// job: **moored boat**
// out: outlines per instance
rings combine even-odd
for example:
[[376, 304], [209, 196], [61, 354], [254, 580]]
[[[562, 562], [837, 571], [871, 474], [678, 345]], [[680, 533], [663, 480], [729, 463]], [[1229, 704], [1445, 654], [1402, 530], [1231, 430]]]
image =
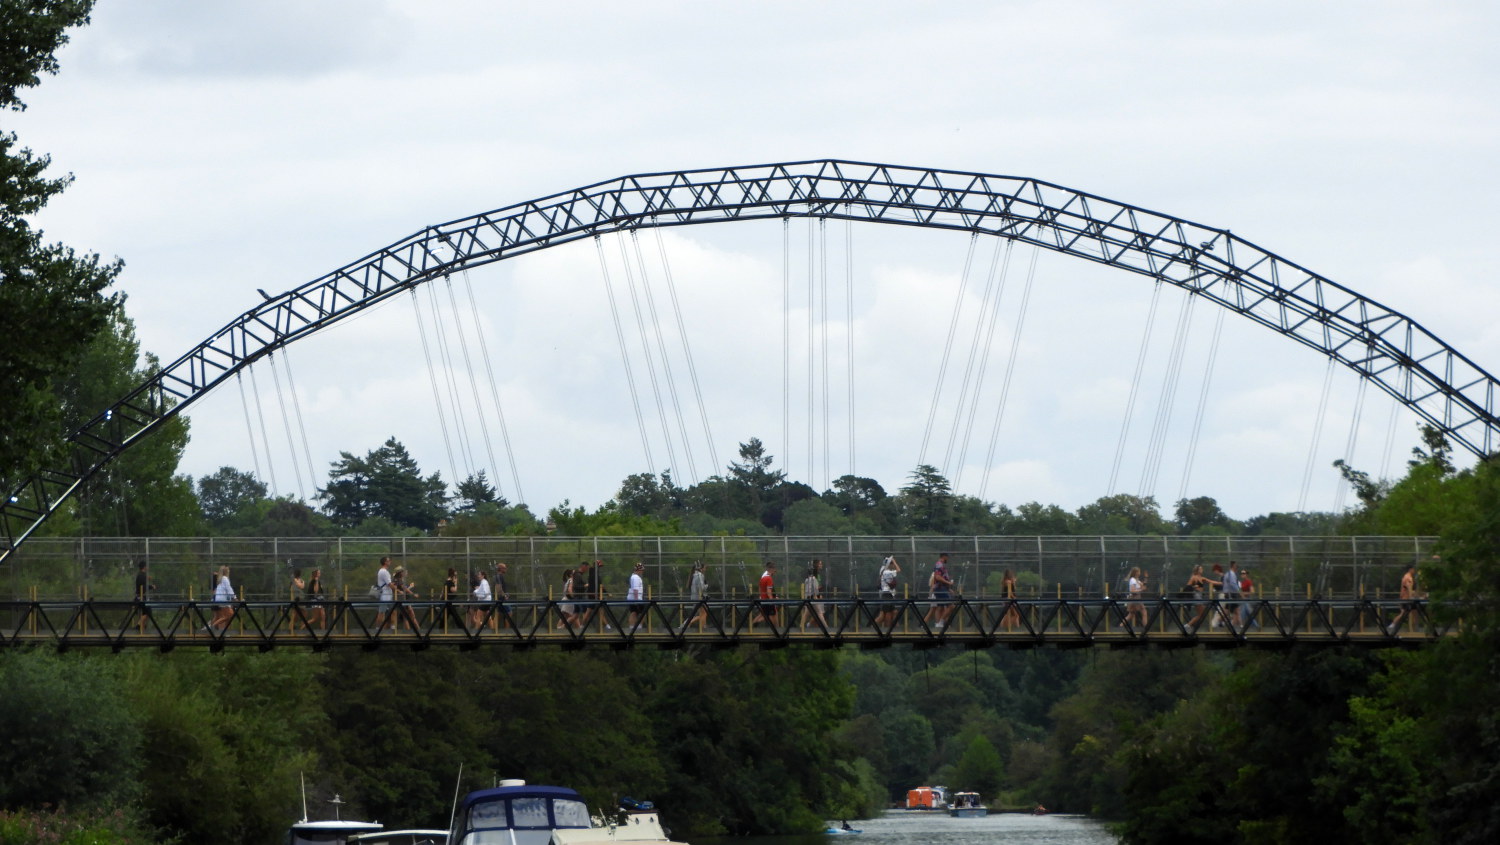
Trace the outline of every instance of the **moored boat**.
[[334, 819], [330, 820], [311, 821], [304, 819], [290, 826], [286, 840], [287, 845], [347, 845], [360, 835], [378, 832], [384, 829], [380, 823]]
[[973, 792], [959, 792], [954, 794], [949, 810], [949, 815], [955, 817], [986, 817], [988, 812], [987, 807], [982, 803], [978, 794]]
[[617, 842], [638, 845], [683, 845], [671, 841], [662, 826], [654, 806], [650, 802], [622, 799], [618, 814], [596, 819], [592, 817], [582, 796], [574, 790], [558, 786], [530, 785], [522, 780], [504, 780], [498, 787], [470, 792], [460, 803], [448, 841], [452, 845], [612, 845]]

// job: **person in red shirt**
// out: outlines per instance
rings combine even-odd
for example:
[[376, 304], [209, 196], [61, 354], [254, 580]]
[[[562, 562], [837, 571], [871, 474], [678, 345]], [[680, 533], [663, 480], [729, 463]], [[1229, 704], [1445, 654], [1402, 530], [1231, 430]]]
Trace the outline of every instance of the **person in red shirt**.
[[776, 606], [770, 603], [775, 600], [774, 589], [774, 576], [777, 567], [773, 561], [767, 561], [765, 570], [760, 578], [759, 584], [760, 614], [762, 620], [769, 624], [774, 624], [776, 612]]

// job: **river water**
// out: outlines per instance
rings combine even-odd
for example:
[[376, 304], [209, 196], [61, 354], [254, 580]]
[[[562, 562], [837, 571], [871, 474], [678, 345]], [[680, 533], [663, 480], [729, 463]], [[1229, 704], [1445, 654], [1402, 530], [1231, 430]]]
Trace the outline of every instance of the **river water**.
[[812, 836], [751, 838], [719, 841], [736, 845], [882, 845], [988, 845], [992, 843], [1037, 843], [1041, 845], [1115, 845], [1117, 840], [1102, 823], [1084, 817], [1058, 814], [1039, 816], [1015, 813], [997, 813], [981, 818], [952, 818], [945, 814], [895, 810], [876, 818], [850, 821], [851, 826], [863, 832], [856, 836], [816, 835]]

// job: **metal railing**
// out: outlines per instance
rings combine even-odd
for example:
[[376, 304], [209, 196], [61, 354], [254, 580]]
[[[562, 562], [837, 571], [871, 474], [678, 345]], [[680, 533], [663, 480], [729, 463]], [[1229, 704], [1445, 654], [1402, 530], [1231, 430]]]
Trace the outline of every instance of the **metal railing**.
[[507, 562], [509, 593], [515, 597], [537, 600], [560, 597], [565, 571], [584, 561], [604, 560], [603, 582], [606, 592], [621, 596], [634, 561], [645, 563], [645, 579], [657, 598], [685, 595], [693, 563], [704, 562], [710, 594], [725, 597], [754, 595], [764, 562], [776, 561], [780, 591], [795, 594], [812, 559], [823, 560], [822, 589], [827, 596], [874, 597], [882, 558], [894, 554], [902, 568], [900, 581], [914, 596], [924, 595], [933, 560], [942, 552], [950, 553], [949, 570], [960, 592], [971, 599], [999, 595], [1004, 571], [1014, 572], [1020, 596], [1104, 597], [1123, 593], [1122, 580], [1132, 566], [1148, 571], [1147, 591], [1168, 596], [1180, 589], [1194, 566], [1237, 561], [1252, 574], [1261, 595], [1287, 597], [1394, 597], [1406, 566], [1428, 560], [1437, 537], [1343, 536], [1302, 537], [1238, 536], [764, 536], [270, 538], [35, 538], [16, 551], [0, 568], [0, 598], [27, 599], [33, 592], [46, 599], [132, 598], [137, 563], [145, 562], [159, 599], [196, 600], [212, 593], [212, 574], [223, 564], [232, 567], [232, 582], [247, 599], [276, 601], [290, 598], [293, 571], [321, 569], [325, 588], [334, 598], [359, 597], [373, 583], [379, 557], [392, 555], [421, 595], [436, 596], [449, 568], [456, 570], [465, 586], [471, 574]]

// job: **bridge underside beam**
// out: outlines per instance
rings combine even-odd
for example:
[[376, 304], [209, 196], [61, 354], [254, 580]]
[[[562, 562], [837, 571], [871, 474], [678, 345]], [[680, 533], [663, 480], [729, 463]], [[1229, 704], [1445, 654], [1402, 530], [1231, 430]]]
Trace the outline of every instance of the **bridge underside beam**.
[[1456, 628], [1433, 617], [1426, 601], [1347, 599], [1251, 600], [1154, 598], [1146, 601], [1022, 599], [938, 602], [905, 600], [776, 601], [520, 602], [515, 603], [331, 601], [315, 603], [244, 602], [221, 606], [205, 602], [40, 601], [0, 602], [0, 647], [51, 646], [58, 648], [156, 649], [295, 648], [312, 650], [453, 647], [565, 648], [814, 647], [964, 646], [969, 648], [1192, 647], [1417, 646], [1453, 634]]

